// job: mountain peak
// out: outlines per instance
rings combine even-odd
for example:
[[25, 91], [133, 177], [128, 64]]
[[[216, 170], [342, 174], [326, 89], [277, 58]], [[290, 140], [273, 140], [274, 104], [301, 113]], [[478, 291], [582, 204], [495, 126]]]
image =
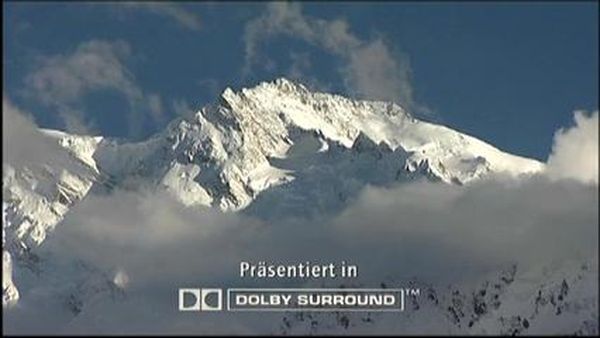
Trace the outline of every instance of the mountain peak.
[[[333, 190], [328, 190], [314, 199], [332, 201], [355, 193], [362, 184], [381, 183], [423, 177], [448, 183], [464, 184], [490, 174], [507, 173], [514, 176], [542, 171], [545, 165], [537, 161], [508, 154], [482, 141], [446, 127], [418, 120], [401, 107], [390, 102], [355, 100], [338, 95], [310, 91], [304, 86], [283, 77], [235, 92], [229, 87], [223, 92], [219, 101], [203, 108], [192, 117], [174, 121], [162, 132], [143, 142], [125, 143], [99, 137], [79, 136], [45, 130], [77, 160], [94, 173], [94, 177], [70, 178], [67, 184], [58, 176], [55, 188], [42, 192], [32, 191], [30, 195], [43, 199], [66, 186], [78, 193], [61, 198], [67, 202], [82, 199], [97, 177], [110, 180], [111, 186], [125, 184], [132, 189], [139, 184], [154, 184], [171, 192], [184, 204], [211, 206], [224, 210], [239, 210], [254, 204], [258, 197], [284, 184], [292, 200], [295, 194], [312, 194], [327, 185], [339, 185], [337, 196], [328, 196]], [[354, 180], [355, 186], [346, 192], [345, 183]], [[15, 194], [15, 200], [27, 197]], [[16, 182], [27, 187], [30, 182]], [[57, 212], [59, 220], [63, 213]]]
[[[393, 177], [410, 176], [425, 176], [448, 183], [464, 184], [488, 174], [504, 172], [514, 176], [543, 170], [543, 163], [505, 153], [480, 140], [443, 126], [418, 120], [403, 108], [391, 102], [355, 100], [339, 95], [310, 91], [303, 85], [284, 78], [276, 79], [236, 91], [227, 87], [216, 103], [203, 108], [192, 117], [174, 122], [162, 133], [145, 142], [111, 147], [105, 141], [94, 157], [102, 168], [113, 176], [148, 175], [173, 191], [186, 204], [200, 204], [216, 206], [224, 210], [236, 210], [247, 207], [262, 192], [273, 186], [287, 182], [298, 175], [298, 163], [290, 158], [316, 159], [325, 154], [336, 154], [345, 158], [350, 153], [389, 157], [388, 168]], [[378, 164], [374, 162], [365, 165], [370, 167]]]
[[[173, 152], [166, 163], [176, 162], [188, 166], [198, 166], [187, 181], [185, 190], [198, 192], [193, 196], [181, 193], [181, 179], [171, 179], [181, 174], [182, 167], [157, 169], [156, 172], [174, 171], [167, 183], [186, 204], [208, 204], [228, 210], [244, 208], [252, 203], [258, 195], [275, 185], [283, 184], [300, 175], [299, 158], [307, 163], [313, 161], [319, 166], [327, 159], [316, 160], [324, 155], [341, 156], [344, 162], [351, 153], [386, 158], [390, 179], [425, 176], [448, 183], [464, 184], [489, 174], [502, 172], [514, 175], [536, 172], [543, 169], [543, 163], [507, 154], [484, 142], [446, 127], [418, 120], [403, 108], [391, 102], [356, 100], [338, 95], [311, 91], [304, 86], [284, 78], [278, 79], [235, 91], [230, 88], [224, 90], [219, 101], [200, 110], [192, 120], [185, 120], [167, 132], [168, 148]], [[211, 175], [201, 173], [208, 162], [211, 167]], [[363, 165], [367, 167], [378, 166], [377, 161]], [[358, 164], [348, 163], [352, 167]]]
[[270, 82], [266, 82], [267, 84], [271, 84], [276, 86], [277, 87], [285, 90], [301, 88], [305, 88], [301, 83], [297, 83], [284, 77], [279, 77], [274, 80]]
[[[41, 165], [22, 171], [8, 167], [3, 176], [3, 212], [7, 225], [6, 243], [12, 256], [42, 242], [48, 232], [63, 219], [69, 209], [84, 198], [93, 187], [101, 191], [109, 191], [114, 188], [139, 189], [150, 187], [167, 191], [186, 206], [210, 206], [225, 211], [241, 210], [262, 217], [292, 216], [309, 217], [313, 214], [335, 212], [367, 185], [388, 186], [394, 182], [424, 178], [451, 184], [465, 184], [491, 174], [506, 173], [515, 176], [539, 172], [545, 168], [542, 163], [503, 152], [480, 140], [443, 126], [421, 121], [413, 117], [402, 107], [390, 102], [355, 100], [338, 95], [310, 91], [304, 86], [283, 77], [235, 92], [227, 87], [216, 103], [203, 108], [192, 117], [175, 120], [162, 132], [145, 141], [136, 143], [118, 142], [106, 138], [74, 135], [48, 130], [43, 131], [69, 152], [70, 160], [58, 162], [51, 167]], [[5, 288], [3, 295], [10, 303], [18, 297], [17, 289]]]
[[284, 77], [278, 77], [273, 80], [269, 81], [263, 81], [252, 87], [244, 87], [238, 91], [235, 90], [230, 87], [226, 87], [223, 91], [220, 96], [224, 99], [233, 95], [242, 95], [260, 88], [261, 89], [271, 91], [277, 91], [283, 94], [287, 94], [308, 93], [309, 91], [306, 86], [305, 86], [299, 82], [295, 82]]

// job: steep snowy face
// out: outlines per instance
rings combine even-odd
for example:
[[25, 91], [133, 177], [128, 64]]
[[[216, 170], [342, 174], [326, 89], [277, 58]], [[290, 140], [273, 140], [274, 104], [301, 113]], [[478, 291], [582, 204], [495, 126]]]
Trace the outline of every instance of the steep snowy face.
[[361, 133], [376, 144], [384, 143], [393, 151], [400, 149], [410, 154], [409, 169], [412, 165], [426, 161], [436, 172], [440, 179], [449, 183], [454, 178], [463, 184], [485, 172], [505, 172], [515, 175], [542, 170], [542, 163], [504, 153], [484, 142], [442, 126], [417, 120], [400, 107], [392, 103], [372, 101], [354, 101], [340, 96], [321, 93], [312, 93], [303, 86], [284, 79], [279, 79], [272, 83], [264, 83], [252, 89], [243, 89], [239, 94], [227, 89], [222, 95], [224, 109], [216, 110], [223, 115], [237, 122], [242, 133], [248, 138], [247, 147], [253, 151], [258, 151], [269, 156], [284, 156], [289, 146], [290, 127], [295, 127], [307, 131], [316, 131], [325, 142], [336, 142], [348, 148], [352, 147]]
[[56, 152], [49, 162], [16, 167], [8, 163], [3, 163], [3, 199], [2, 204], [3, 226], [3, 270], [6, 277], [3, 281], [3, 305], [10, 305], [17, 301], [19, 294], [13, 282], [13, 267], [16, 260], [24, 266], [28, 266], [36, 260], [30, 251], [43, 242], [47, 235], [65, 216], [69, 209], [86, 195], [99, 175], [91, 156], [100, 138], [70, 135], [54, 131], [42, 131], [48, 143], [56, 142], [65, 148], [56, 147]]
[[388, 154], [402, 154], [403, 162], [398, 162], [396, 169], [403, 169], [408, 173], [418, 171], [445, 182], [463, 184], [489, 173], [505, 173], [511, 175], [518, 175], [537, 172], [543, 169], [543, 163], [504, 153], [484, 142], [442, 126], [417, 120], [400, 107], [392, 103], [368, 101], [354, 101], [340, 96], [321, 93], [312, 93], [303, 86], [283, 79], [279, 79], [272, 83], [264, 83], [254, 88], [235, 93], [228, 88], [222, 95], [222, 103], [218, 108], [198, 113], [213, 117], [212, 120], [231, 121], [243, 141], [236, 154], [241, 170], [251, 174], [257, 167], [266, 166], [269, 158], [285, 158], [290, 156], [291, 150], [312, 151], [306, 146], [306, 138], [299, 137], [295, 131], [312, 132], [322, 146], [316, 151], [327, 151], [332, 145], [363, 152], [366, 144], [372, 143], [371, 149], [389, 150]]
[[[227, 88], [217, 102], [202, 109], [191, 118], [176, 120], [162, 133], [145, 142], [134, 144], [101, 143], [94, 157], [100, 168], [117, 180], [133, 183], [150, 179], [171, 192], [186, 205], [203, 205], [214, 206], [224, 210], [239, 210], [247, 207], [265, 190], [301, 178], [314, 182], [318, 174], [334, 180], [340, 177], [331, 171], [342, 171], [365, 184], [384, 174], [390, 181], [422, 176], [448, 183], [464, 184], [489, 174], [505, 173], [513, 176], [538, 172], [543, 169], [543, 163], [505, 153], [484, 142], [446, 127], [421, 121], [413, 117], [400, 106], [386, 102], [351, 100], [342, 96], [312, 92], [302, 85], [282, 78], [237, 92]], [[378, 161], [368, 158], [360, 158], [357, 164], [351, 157], [366, 153], [376, 156]], [[315, 167], [325, 168], [323, 172], [310, 171], [306, 163], [312, 162]], [[361, 166], [365, 169], [360, 173], [342, 166], [342, 164], [353, 167]], [[347, 196], [343, 186], [338, 193]]]
[[96, 145], [101, 139], [82, 136], [75, 136], [53, 131], [43, 131], [47, 138], [48, 142], [57, 142], [66, 149], [58, 148], [53, 160], [48, 163], [40, 163], [16, 168], [7, 163], [3, 164], [3, 206], [4, 228], [10, 231], [3, 232], [4, 240], [10, 245], [14, 244], [14, 240], [18, 240], [23, 248], [39, 245], [44, 239], [47, 231], [60, 222], [70, 207], [83, 198], [87, 193], [99, 175], [98, 171], [91, 156]]

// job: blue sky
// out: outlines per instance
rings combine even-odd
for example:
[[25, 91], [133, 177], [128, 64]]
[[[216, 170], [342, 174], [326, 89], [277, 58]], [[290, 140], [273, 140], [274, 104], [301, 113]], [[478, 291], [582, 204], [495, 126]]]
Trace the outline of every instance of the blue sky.
[[383, 3], [366, 5], [359, 3], [307, 3], [287, 5], [283, 3], [136, 3], [132, 4], [4, 2], [4, 95], [24, 110], [30, 112], [40, 126], [93, 133], [136, 140], [146, 137], [164, 127], [173, 118], [211, 102], [227, 86], [237, 89], [281, 76], [297, 79], [315, 88], [355, 97], [392, 100], [408, 106], [424, 119], [439, 122], [482, 139], [510, 152], [545, 160], [550, 150], [553, 134], [559, 127], [570, 126], [574, 110], [598, 110], [598, 3]]

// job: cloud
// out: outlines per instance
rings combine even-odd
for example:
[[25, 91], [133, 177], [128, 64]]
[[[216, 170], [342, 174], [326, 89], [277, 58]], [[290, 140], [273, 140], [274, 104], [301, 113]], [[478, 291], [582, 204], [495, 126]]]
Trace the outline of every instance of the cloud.
[[25, 97], [33, 98], [46, 105], [55, 109], [64, 122], [68, 131], [78, 133], [92, 133], [94, 128], [92, 123], [85, 120], [85, 114], [80, 106], [84, 96], [94, 91], [107, 90], [114, 90], [124, 95], [128, 102], [130, 110], [126, 121], [130, 128], [130, 132], [134, 137], [140, 133], [141, 120], [145, 111], [149, 111], [155, 122], [162, 120], [162, 110], [159, 97], [155, 94], [147, 95], [137, 84], [134, 76], [125, 65], [125, 61], [131, 56], [131, 49], [128, 43], [120, 40], [116, 41], [92, 40], [79, 44], [73, 52], [40, 58], [39, 65], [25, 77]]
[[581, 111], [574, 112], [575, 125], [567, 129], [562, 128], [555, 133], [552, 151], [548, 159], [548, 175], [555, 179], [568, 178], [598, 184], [598, 144], [599, 140], [598, 135], [598, 111], [587, 114]]
[[43, 102], [55, 104], [69, 103], [79, 99], [85, 91], [102, 88], [113, 88], [124, 92], [128, 97], [137, 98], [141, 96], [141, 92], [134, 83], [132, 74], [128, 72], [122, 61], [130, 55], [130, 46], [123, 41], [111, 42], [96, 40], [92, 40], [79, 45], [71, 55], [58, 55], [45, 58], [37, 71], [28, 75], [25, 81], [27, 85], [37, 93]]
[[320, 48], [341, 59], [342, 63], [339, 71], [348, 90], [353, 94], [358, 96], [376, 100], [388, 100], [397, 102], [409, 108], [418, 108], [413, 99], [413, 93], [410, 77], [410, 66], [407, 58], [392, 51], [388, 45], [380, 38], [369, 40], [363, 40], [351, 32], [348, 23], [343, 19], [326, 20], [307, 16], [303, 14], [299, 3], [277, 2], [268, 4], [266, 10], [263, 14], [247, 23], [244, 34], [245, 50], [245, 62], [243, 73], [248, 74], [261, 58], [260, 49], [261, 43], [277, 36], [286, 36], [299, 39]]
[[298, 3], [277, 2], [268, 4], [265, 12], [260, 16], [248, 22], [245, 29], [244, 36], [247, 63], [252, 63], [257, 56], [259, 46], [261, 39], [275, 36], [280, 34], [294, 36], [315, 45], [323, 47], [332, 52], [340, 55], [348, 53], [352, 49], [358, 47], [361, 43], [359, 40], [348, 32], [348, 26], [346, 22], [340, 19], [329, 22], [325, 20], [310, 18], [306, 17], [302, 14], [300, 4]]
[[368, 262], [383, 269], [393, 256], [404, 257], [415, 265], [405, 269], [406, 274], [414, 274], [432, 280], [436, 278], [457, 278], [450, 272], [457, 271], [472, 278], [472, 273], [485, 270], [509, 262], [517, 263], [520, 269], [525, 271], [552, 262], [565, 262], [570, 260], [587, 259], [597, 260], [598, 208], [597, 188], [572, 182], [568, 183], [553, 184], [544, 177], [536, 177], [529, 180], [517, 182], [484, 181], [465, 188], [424, 183], [410, 185], [389, 189], [367, 188], [353, 206], [344, 211], [334, 223], [339, 232], [347, 235], [347, 244], [361, 251], [378, 247], [380, 260]]
[[360, 48], [353, 50], [350, 56], [350, 61], [344, 72], [344, 79], [350, 88], [354, 88], [360, 94], [370, 98], [396, 101], [407, 104], [409, 108], [413, 108], [414, 104], [412, 99], [413, 95], [413, 90], [410, 81], [410, 67], [406, 58], [393, 58], [389, 49], [380, 38]]
[[40, 132], [31, 115], [21, 110], [12, 103], [8, 97], [3, 96], [2, 109], [2, 143], [3, 165], [8, 164], [18, 169], [40, 164], [59, 165], [64, 164], [68, 155], [64, 149], [56, 142]]
[[[82, 314], [61, 324], [60, 332], [88, 332], [93, 329], [102, 332], [270, 332], [269, 322], [241, 316], [216, 315], [207, 319], [200, 316], [183, 316], [176, 312], [173, 295], [177, 287], [205, 285], [226, 287], [245, 286], [305, 286], [306, 281], [242, 280], [238, 276], [239, 261], [338, 263], [343, 260], [359, 266], [359, 278], [355, 280], [322, 281], [327, 286], [352, 283], [374, 286], [389, 278], [402, 281], [413, 275], [433, 285], [469, 285], [480, 283], [489, 273], [516, 263], [520, 274], [551, 264], [580, 263], [597, 264], [598, 206], [597, 188], [574, 181], [551, 181], [541, 175], [524, 181], [485, 181], [464, 187], [418, 182], [387, 188], [368, 187], [336, 217], [306, 220], [283, 218], [270, 222], [240, 214], [223, 213], [210, 209], [186, 208], [161, 192], [115, 191], [108, 195], [90, 196], [77, 207], [44, 245], [42, 255], [61, 263], [51, 271], [64, 271], [69, 262], [78, 261], [101, 269], [112, 279], [126, 275], [125, 297], [122, 301], [85, 299]], [[41, 311], [35, 306], [36, 296], [25, 292], [20, 311]], [[69, 284], [61, 279], [60, 273], [47, 280], [48, 285], [60, 288], [49, 293], [55, 296]], [[61, 322], [53, 319], [47, 323], [36, 321], [37, 329], [42, 331]], [[30, 321], [19, 329], [34, 330]], [[8, 321], [13, 331], [20, 321]], [[125, 316], [135, 310], [135, 319]]]
[[155, 122], [162, 122], [164, 119], [164, 114], [162, 102], [160, 96], [156, 94], [149, 94], [147, 100], [148, 98], [148, 106], [150, 110], [151, 116]]
[[172, 102], [173, 110], [177, 115], [182, 117], [189, 118], [193, 116], [196, 112], [189, 104], [185, 99], [177, 99]]
[[128, 8], [143, 10], [172, 19], [181, 26], [192, 31], [198, 31], [202, 28], [200, 18], [196, 15], [188, 10], [182, 8], [179, 4], [162, 2], [122, 2], [117, 4], [119, 5]]
[[305, 85], [312, 90], [318, 90], [326, 92], [331, 91], [331, 84], [323, 82], [311, 73], [312, 64], [309, 52], [298, 52], [290, 51], [289, 55], [291, 63], [289, 68], [287, 71], [285, 76], [293, 80], [301, 81]]
[[311, 63], [309, 53], [307, 52], [302, 53], [290, 52], [290, 58], [292, 62], [288, 71], [288, 75], [292, 78], [302, 78], [306, 76], [305, 71], [311, 68]]

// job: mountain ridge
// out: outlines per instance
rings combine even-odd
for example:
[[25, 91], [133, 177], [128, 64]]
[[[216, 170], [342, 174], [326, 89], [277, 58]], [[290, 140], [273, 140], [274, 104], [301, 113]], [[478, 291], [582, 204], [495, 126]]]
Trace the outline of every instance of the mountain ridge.
[[[466, 184], [496, 174], [514, 176], [535, 174], [544, 170], [544, 163], [506, 153], [478, 139], [443, 126], [421, 121], [401, 107], [391, 102], [354, 100], [337, 95], [309, 91], [305, 86], [281, 78], [235, 92], [229, 88], [225, 89], [216, 102], [201, 109], [191, 117], [175, 119], [162, 131], [141, 142], [129, 143], [99, 136], [73, 135], [59, 131], [43, 129], [42, 134], [68, 151], [72, 158], [49, 166], [45, 162], [33, 167], [15, 168], [3, 163], [3, 245], [3, 267], [9, 276], [14, 277], [15, 261], [35, 260], [32, 250], [43, 242], [49, 232], [64, 219], [70, 209], [92, 191], [119, 188], [138, 190], [142, 187], [165, 190], [186, 206], [214, 207], [223, 211], [241, 211], [265, 218], [294, 215], [307, 217], [313, 214], [332, 213], [340, 209], [367, 184], [385, 186], [393, 183], [424, 178], [449, 184]], [[13, 278], [8, 278], [3, 286], [3, 305], [15, 304], [20, 296]]]
[[[420, 167], [444, 182], [462, 184], [491, 172], [505, 172], [515, 175], [541, 171], [545, 165], [537, 161], [505, 153], [482, 141], [446, 127], [420, 121], [400, 107], [392, 103], [377, 101], [356, 101], [337, 95], [310, 92], [302, 85], [281, 78], [271, 82], [264, 82], [251, 89], [242, 88], [238, 93], [228, 88], [224, 90], [216, 103], [204, 107], [190, 118], [179, 118], [170, 123], [165, 130], [142, 142], [117, 144], [109, 139], [104, 139], [98, 143], [101, 147], [98, 162], [109, 173], [135, 170], [109, 158], [130, 156], [128, 148], [137, 148], [139, 152], [147, 152], [153, 155], [150, 149], [163, 151], [167, 146], [181, 153], [168, 155], [178, 163], [192, 163], [196, 155], [208, 161], [213, 160], [220, 168], [235, 200], [221, 197], [215, 202], [204, 198], [203, 203], [216, 203], [222, 210], [233, 210], [242, 209], [250, 203], [252, 196], [244, 191], [257, 186], [251, 179], [254, 172], [270, 167], [269, 158], [285, 158], [287, 153], [294, 146], [293, 133], [313, 133], [325, 148], [334, 143], [351, 150], [361, 135], [372, 141], [376, 145], [383, 143], [393, 151], [410, 153], [403, 166], [411, 173]], [[279, 183], [278, 178], [264, 183], [265, 187]], [[200, 193], [198, 187], [189, 182], [186, 187]], [[88, 153], [76, 156], [89, 159]], [[165, 184], [170, 187], [173, 182], [169, 179]], [[184, 199], [184, 204], [194, 204]], [[150, 160], [139, 158], [143, 163]]]

